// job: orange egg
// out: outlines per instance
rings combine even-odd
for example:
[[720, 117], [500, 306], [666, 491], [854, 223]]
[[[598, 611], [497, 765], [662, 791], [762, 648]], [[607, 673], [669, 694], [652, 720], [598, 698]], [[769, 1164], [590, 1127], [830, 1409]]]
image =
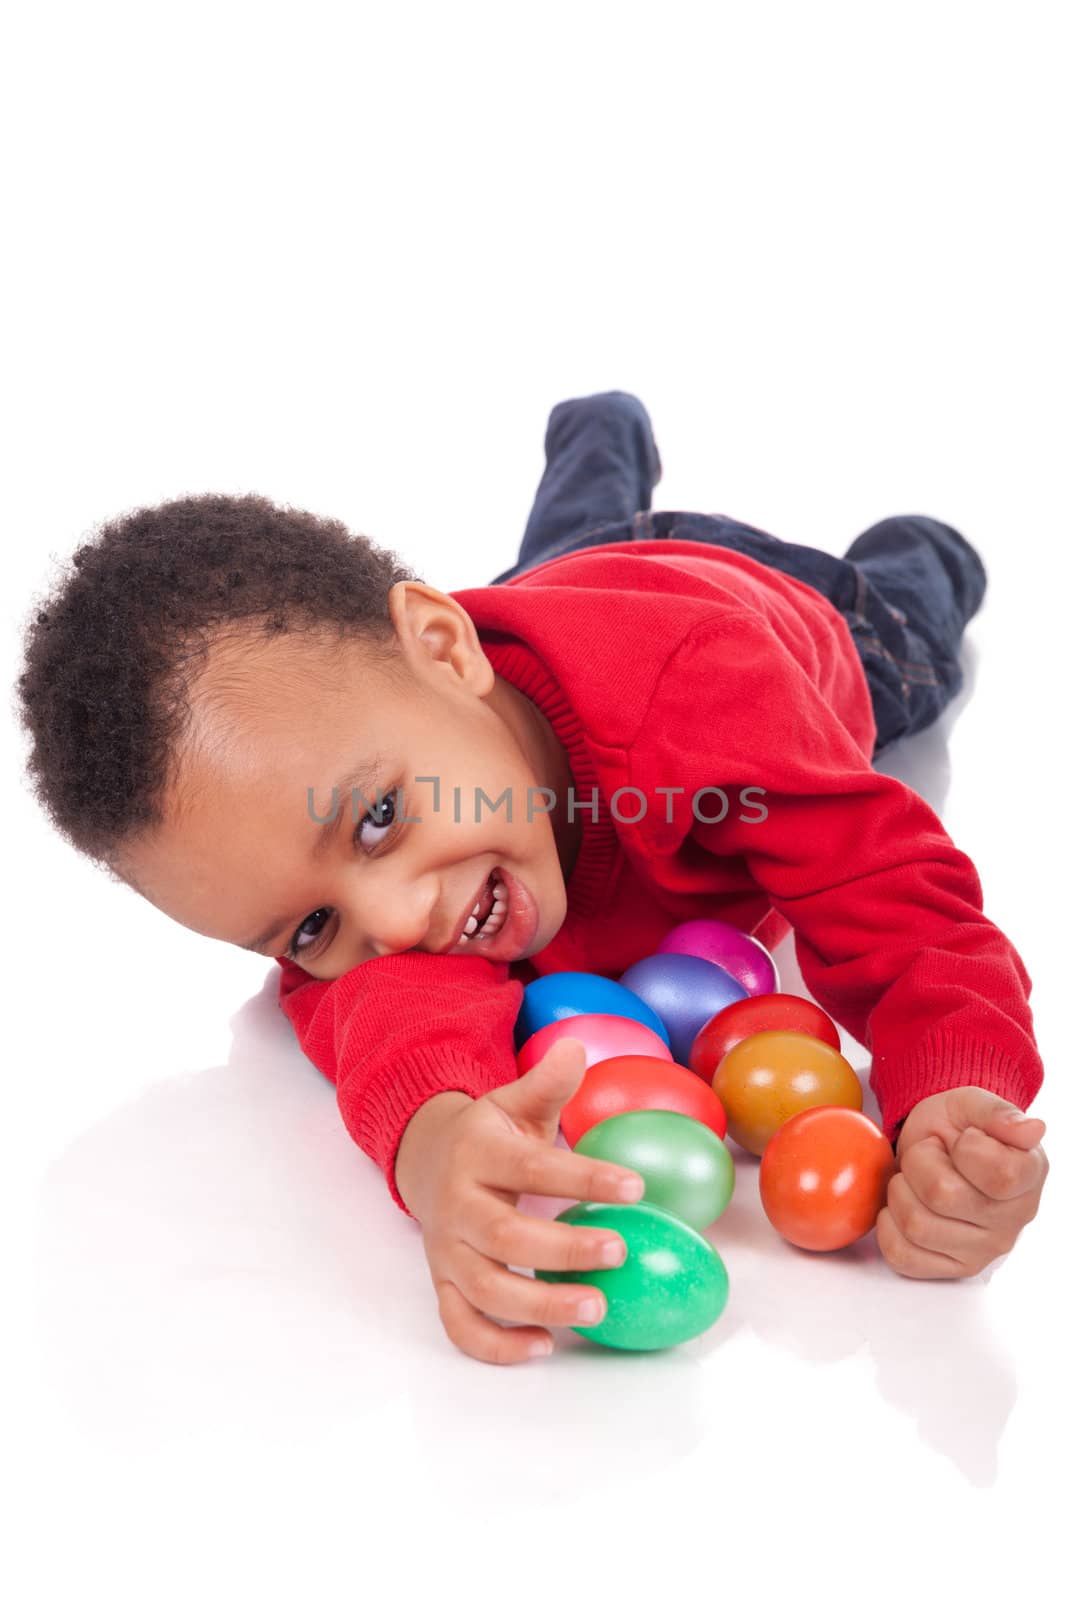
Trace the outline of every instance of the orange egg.
[[815, 1251], [831, 1251], [851, 1244], [870, 1231], [885, 1201], [888, 1184], [897, 1164], [890, 1143], [884, 1133], [863, 1112], [839, 1106], [822, 1105], [790, 1117], [768, 1142], [759, 1169], [759, 1191], [766, 1215], [778, 1233], [793, 1245]]
[[769, 1140], [790, 1117], [813, 1106], [834, 1105], [862, 1109], [862, 1086], [847, 1059], [837, 1049], [811, 1036], [785, 1030], [765, 1030], [752, 1035], [733, 1046], [722, 1059], [713, 1076], [712, 1087], [726, 1111], [728, 1135], [744, 1149], [761, 1156]]

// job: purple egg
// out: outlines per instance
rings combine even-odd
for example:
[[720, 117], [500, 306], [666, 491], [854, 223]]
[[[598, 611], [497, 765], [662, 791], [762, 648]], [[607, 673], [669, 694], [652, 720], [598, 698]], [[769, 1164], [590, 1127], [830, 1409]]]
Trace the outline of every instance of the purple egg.
[[618, 981], [646, 1002], [667, 1027], [672, 1057], [688, 1068], [690, 1048], [696, 1035], [706, 1022], [727, 1006], [748, 996], [744, 987], [721, 967], [702, 958], [682, 953], [656, 953], [635, 963], [620, 975]]
[[694, 919], [679, 924], [667, 934], [657, 947], [656, 954], [687, 954], [716, 964], [733, 976], [749, 996], [780, 992], [780, 980], [774, 961], [761, 942], [727, 922], [714, 919]]

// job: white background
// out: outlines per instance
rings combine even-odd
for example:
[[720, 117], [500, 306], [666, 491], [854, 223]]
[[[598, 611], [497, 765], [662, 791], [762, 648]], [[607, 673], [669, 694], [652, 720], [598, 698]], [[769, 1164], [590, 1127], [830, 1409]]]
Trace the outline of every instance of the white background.
[[183, 491], [256, 491], [333, 516], [395, 549], [443, 590], [484, 582], [512, 562], [541, 470], [547, 413], [559, 398], [623, 387], [648, 405], [664, 465], [655, 507], [723, 512], [836, 553], [881, 516], [918, 510], [961, 527], [987, 560], [990, 592], [968, 635], [966, 689], [941, 722], [883, 763], [929, 798], [982, 875], [987, 908], [1025, 957], [1048, 1082], [1036, 1102], [1053, 1166], [1041, 1212], [1009, 1257], [969, 1282], [915, 1282], [894, 1275], [869, 1240], [833, 1258], [794, 1252], [770, 1231], [743, 1158], [731, 1211], [711, 1230], [732, 1275], [728, 1311], [702, 1340], [649, 1357], [618, 1356], [562, 1331], [552, 1360], [501, 1370], [460, 1355], [442, 1332], [417, 1228], [396, 1209], [275, 1004], [275, 964], [192, 934], [94, 871], [53, 835], [20, 776], [21, 743], [8, 716], [5, 1126], [6, 1560], [17, 1596], [362, 1593], [681, 1595], [810, 1587], [829, 1595], [1047, 1593], [1062, 1563], [1061, 1202], [1056, 1097], [1062, 1063], [1063, 319], [1063, 10], [1054, 4], [644, 4], [238, 5], [24, 5], [3, 36], [5, 667], [14, 681], [20, 619], [94, 523]]

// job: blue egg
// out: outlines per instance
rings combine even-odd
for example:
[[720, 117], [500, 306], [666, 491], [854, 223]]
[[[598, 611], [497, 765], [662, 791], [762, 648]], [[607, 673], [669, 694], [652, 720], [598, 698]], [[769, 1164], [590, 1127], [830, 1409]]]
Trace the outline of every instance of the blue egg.
[[549, 1024], [573, 1015], [604, 1014], [623, 1016], [643, 1024], [654, 1032], [669, 1046], [670, 1040], [667, 1027], [652, 1007], [630, 989], [620, 983], [596, 974], [578, 971], [562, 971], [535, 979], [526, 986], [523, 1000], [516, 1018], [514, 1030], [515, 1047], [520, 1049], [530, 1035]]
[[666, 1022], [672, 1057], [682, 1065], [689, 1066], [689, 1052], [696, 1034], [707, 1021], [734, 1001], [747, 998], [749, 992], [721, 967], [700, 957], [677, 953], [659, 953], [640, 960], [621, 974], [619, 982], [638, 996]]

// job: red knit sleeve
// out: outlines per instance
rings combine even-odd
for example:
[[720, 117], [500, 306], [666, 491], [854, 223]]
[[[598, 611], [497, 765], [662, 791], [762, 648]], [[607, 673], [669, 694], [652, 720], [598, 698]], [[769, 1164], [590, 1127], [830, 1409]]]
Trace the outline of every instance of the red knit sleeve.
[[740, 617], [694, 628], [666, 666], [631, 754], [631, 781], [652, 794], [657, 783], [683, 785], [675, 829], [650, 830], [651, 849], [743, 858], [749, 874], [795, 929], [798, 965], [814, 999], [872, 1053], [870, 1081], [890, 1139], [918, 1100], [954, 1086], [978, 1084], [1026, 1108], [1044, 1080], [1029, 1004], [1031, 981], [1020, 955], [1002, 931], [984, 915], [982, 889], [973, 861], [951, 841], [933, 809], [905, 783], [876, 771], [842, 722], [771, 629], [755, 618]]
[[408, 1120], [429, 1097], [456, 1089], [475, 1098], [518, 1077], [512, 1032], [523, 994], [522, 982], [509, 976], [509, 966], [477, 956], [439, 956], [419, 951], [370, 960], [332, 980], [315, 980], [289, 959], [280, 956], [279, 1004], [292, 1023], [305, 1056], [337, 1086], [337, 1101], [343, 1122], [357, 1145], [383, 1169], [394, 1201], [409, 1215], [395, 1182], [396, 1154]]

